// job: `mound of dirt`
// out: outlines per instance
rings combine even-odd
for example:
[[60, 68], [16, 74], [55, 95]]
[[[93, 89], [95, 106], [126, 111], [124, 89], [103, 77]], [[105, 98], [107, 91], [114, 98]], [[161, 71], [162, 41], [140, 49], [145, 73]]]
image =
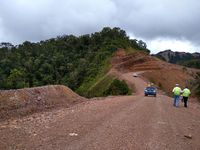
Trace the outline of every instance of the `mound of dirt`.
[[16, 90], [10, 90], [0, 91], [0, 120], [2, 120], [14, 117], [18, 117], [28, 115], [37, 112], [42, 111], [46, 111], [46, 110], [58, 107], [68, 107], [77, 103], [79, 103], [85, 100], [85, 98], [81, 97], [75, 93], [70, 89], [64, 86], [60, 85], [51, 85], [49, 86], [45, 86], [32, 88], [28, 88]]

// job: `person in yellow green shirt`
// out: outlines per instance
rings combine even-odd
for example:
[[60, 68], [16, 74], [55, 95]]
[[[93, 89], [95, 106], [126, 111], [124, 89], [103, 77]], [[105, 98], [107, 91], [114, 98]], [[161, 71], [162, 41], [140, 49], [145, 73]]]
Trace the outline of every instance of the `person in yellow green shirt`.
[[176, 85], [173, 89], [172, 91], [174, 95], [174, 101], [173, 105], [176, 107], [180, 106], [179, 105], [179, 98], [181, 94], [181, 87], [180, 89], [179, 84], [176, 84]]
[[191, 93], [187, 86], [183, 89], [182, 94], [184, 103], [184, 107], [187, 107], [188, 100], [188, 96], [189, 97]]

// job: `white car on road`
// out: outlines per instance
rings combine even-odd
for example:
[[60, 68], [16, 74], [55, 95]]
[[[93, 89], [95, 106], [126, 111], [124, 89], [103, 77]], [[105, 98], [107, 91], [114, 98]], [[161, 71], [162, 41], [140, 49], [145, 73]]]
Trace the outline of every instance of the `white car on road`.
[[138, 77], [138, 74], [137, 73], [133, 73], [133, 77]]

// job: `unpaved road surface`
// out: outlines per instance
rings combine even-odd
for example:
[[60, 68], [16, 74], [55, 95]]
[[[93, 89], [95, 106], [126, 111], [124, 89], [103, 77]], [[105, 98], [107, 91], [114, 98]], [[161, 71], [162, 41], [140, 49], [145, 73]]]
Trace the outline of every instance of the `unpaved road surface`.
[[133, 78], [131, 73], [122, 75], [129, 82], [136, 83], [137, 93], [135, 96], [123, 96], [100, 98], [96, 100], [84, 102], [69, 108], [54, 110], [50, 112], [45, 112], [36, 114], [19, 119], [9, 120], [0, 123], [0, 150], [12, 150], [16, 149], [39, 150], [166, 150], [200, 150], [200, 107], [198, 103], [189, 103], [189, 108], [184, 108], [182, 103], [179, 108], [172, 107], [172, 98], [161, 94], [156, 97], [144, 97], [143, 92], [146, 83], [138, 77]]

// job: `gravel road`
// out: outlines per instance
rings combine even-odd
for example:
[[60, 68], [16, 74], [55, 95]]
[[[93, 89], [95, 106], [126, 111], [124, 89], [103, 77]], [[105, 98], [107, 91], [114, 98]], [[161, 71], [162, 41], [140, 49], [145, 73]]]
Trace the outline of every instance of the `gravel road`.
[[32, 150], [134, 150], [195, 150], [200, 150], [200, 105], [197, 103], [189, 103], [189, 108], [184, 108], [182, 102], [179, 108], [172, 107], [172, 98], [162, 94], [161, 92], [155, 97], [144, 97], [143, 91], [147, 83], [139, 77], [132, 77], [132, 73], [123, 74], [123, 78], [130, 83], [135, 83], [137, 91], [135, 95], [131, 96], [121, 96], [101, 98], [81, 103], [69, 108], [65, 108], [36, 114], [22, 118], [0, 122], [0, 149], [3, 150], [23, 149]]

